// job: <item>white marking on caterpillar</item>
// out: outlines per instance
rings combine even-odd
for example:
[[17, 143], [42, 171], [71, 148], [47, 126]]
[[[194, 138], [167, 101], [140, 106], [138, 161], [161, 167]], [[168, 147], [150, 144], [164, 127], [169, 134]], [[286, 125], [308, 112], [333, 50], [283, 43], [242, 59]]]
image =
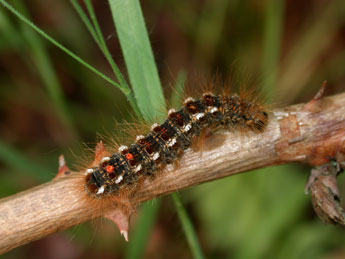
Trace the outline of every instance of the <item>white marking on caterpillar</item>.
[[106, 162], [110, 160], [110, 157], [103, 157], [101, 160], [102, 164], [104, 162]]
[[137, 137], [136, 135], [136, 141], [138, 141], [145, 138], [146, 137], [142, 135], [138, 135]]
[[183, 127], [183, 132], [187, 132], [192, 128], [191, 124], [188, 124]]
[[86, 175], [90, 174], [94, 172], [94, 169], [90, 168], [85, 171], [85, 175]]
[[195, 100], [195, 99], [191, 97], [187, 97], [189, 98], [185, 99], [184, 103], [186, 104], [186, 103], [190, 102], [194, 102]]
[[152, 123], [151, 130], [155, 130], [154, 129], [159, 126], [159, 124], [158, 123], [154, 123], [153, 125]]
[[115, 181], [116, 184], [120, 183], [123, 179], [123, 177], [121, 174]]
[[105, 187], [106, 186], [101, 186], [98, 190], [96, 194], [99, 194], [97, 195], [104, 193]]
[[170, 139], [167, 144], [170, 148], [171, 147], [175, 145], [177, 141], [176, 138], [172, 138], [174, 139]]
[[154, 152], [153, 159], [153, 160], [157, 160], [160, 156], [160, 155], [157, 151], [155, 154]]
[[194, 114], [193, 117], [194, 118], [197, 120], [199, 120], [205, 116], [205, 114], [203, 113], [196, 113], [198, 114]]
[[218, 108], [216, 107], [214, 107], [210, 109], [209, 112], [213, 114], [214, 113], [218, 111]]
[[128, 149], [128, 147], [124, 145], [121, 145], [118, 149], [119, 152], [121, 152], [127, 149]]
[[142, 168], [142, 166], [140, 163], [134, 170], [135, 173], [139, 172]]
[[171, 114], [176, 112], [176, 110], [174, 109], [169, 109], [168, 114], [168, 116], [171, 115]]

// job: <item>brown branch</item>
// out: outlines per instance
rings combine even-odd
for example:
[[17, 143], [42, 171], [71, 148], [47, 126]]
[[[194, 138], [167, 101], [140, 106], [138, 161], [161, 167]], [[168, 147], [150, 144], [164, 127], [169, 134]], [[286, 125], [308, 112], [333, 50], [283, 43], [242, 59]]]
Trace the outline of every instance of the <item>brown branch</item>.
[[[227, 132], [221, 132], [207, 139], [202, 152], [195, 152], [188, 150], [183, 156], [177, 169], [170, 167], [152, 179], [146, 180], [130, 200], [131, 205], [136, 205], [148, 200], [185, 188], [216, 179], [257, 168], [286, 163], [293, 161], [306, 162], [312, 165], [320, 165], [326, 163], [342, 149], [345, 138], [345, 94], [340, 94], [328, 98], [313, 100], [313, 104], [290, 106], [273, 112], [267, 129], [262, 133], [235, 134]], [[94, 217], [103, 216], [107, 208], [95, 211], [86, 200], [86, 194], [82, 191], [80, 178], [70, 177], [64, 177], [0, 200], [0, 254], [29, 242], [89, 220]]]

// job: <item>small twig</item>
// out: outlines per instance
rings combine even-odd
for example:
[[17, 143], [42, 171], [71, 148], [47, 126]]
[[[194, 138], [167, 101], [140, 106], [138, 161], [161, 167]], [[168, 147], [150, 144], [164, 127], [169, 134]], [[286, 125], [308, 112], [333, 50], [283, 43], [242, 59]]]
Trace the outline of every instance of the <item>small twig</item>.
[[311, 198], [314, 209], [317, 214], [322, 221], [326, 223], [337, 224], [345, 225], [345, 213], [343, 209], [340, 204], [340, 194], [337, 183], [336, 178], [342, 171], [342, 170], [338, 162], [334, 161], [312, 169], [311, 174], [306, 187], [306, 191], [311, 193]]
[[[267, 166], [287, 163], [293, 161], [305, 162], [315, 166], [330, 162], [331, 158], [336, 156], [338, 150], [343, 148], [345, 139], [345, 94], [341, 94], [319, 100], [317, 112], [312, 109], [304, 110], [305, 105], [295, 105], [274, 111], [270, 118], [270, 122], [266, 130], [262, 133], [235, 134], [228, 132], [223, 132], [207, 138], [202, 152], [194, 152], [188, 149], [180, 160], [179, 168], [169, 167], [154, 178], [145, 181], [129, 201], [134, 206], [151, 199], [205, 182], [246, 171]], [[113, 208], [100, 208], [96, 210], [87, 203], [86, 195], [83, 191], [83, 185], [82, 178], [74, 177], [72, 174], [6, 198], [0, 200], [0, 244], [0, 254], [16, 247], [89, 220], [94, 217], [98, 217], [110, 212], [115, 213]]]

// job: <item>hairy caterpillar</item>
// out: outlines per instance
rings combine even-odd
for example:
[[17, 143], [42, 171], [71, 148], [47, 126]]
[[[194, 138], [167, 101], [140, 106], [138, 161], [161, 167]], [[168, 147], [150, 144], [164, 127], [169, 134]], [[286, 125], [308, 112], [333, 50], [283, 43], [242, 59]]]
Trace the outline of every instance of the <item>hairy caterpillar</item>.
[[212, 127], [220, 126], [229, 127], [238, 125], [259, 132], [263, 131], [268, 121], [268, 114], [261, 106], [255, 103], [237, 95], [216, 95], [210, 92], [203, 94], [202, 98], [196, 100], [190, 97], [184, 101], [184, 105], [181, 109], [177, 111], [173, 109], [169, 110], [167, 119], [160, 125], [156, 123], [152, 125], [151, 130], [146, 136], [140, 135], [136, 136], [136, 142], [129, 146], [120, 146], [118, 152], [110, 156], [104, 156], [98, 166], [89, 168], [85, 171], [85, 190], [91, 197], [100, 198], [114, 194], [122, 188], [137, 182], [141, 179], [146, 176], [154, 175], [157, 171], [166, 165], [175, 162], [183, 151], [191, 146], [194, 138], [200, 135], [203, 130]]

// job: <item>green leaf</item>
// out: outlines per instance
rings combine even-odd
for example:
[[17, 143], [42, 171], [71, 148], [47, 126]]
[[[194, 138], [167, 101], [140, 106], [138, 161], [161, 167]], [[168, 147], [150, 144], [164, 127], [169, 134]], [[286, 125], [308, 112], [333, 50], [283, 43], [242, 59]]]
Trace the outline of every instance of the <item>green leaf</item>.
[[140, 4], [138, 0], [109, 0], [113, 18], [124, 57], [132, 88], [134, 92], [137, 104], [145, 120], [152, 120], [163, 114], [159, 112], [165, 112], [165, 102], [162, 90], [149, 39], [141, 9]]
[[176, 207], [180, 221], [182, 225], [188, 241], [190, 247], [195, 258], [201, 259], [204, 258], [200, 245], [198, 241], [197, 235], [195, 231], [194, 227], [189, 217], [187, 212], [183, 206], [182, 202], [177, 193], [174, 193], [171, 195]]

